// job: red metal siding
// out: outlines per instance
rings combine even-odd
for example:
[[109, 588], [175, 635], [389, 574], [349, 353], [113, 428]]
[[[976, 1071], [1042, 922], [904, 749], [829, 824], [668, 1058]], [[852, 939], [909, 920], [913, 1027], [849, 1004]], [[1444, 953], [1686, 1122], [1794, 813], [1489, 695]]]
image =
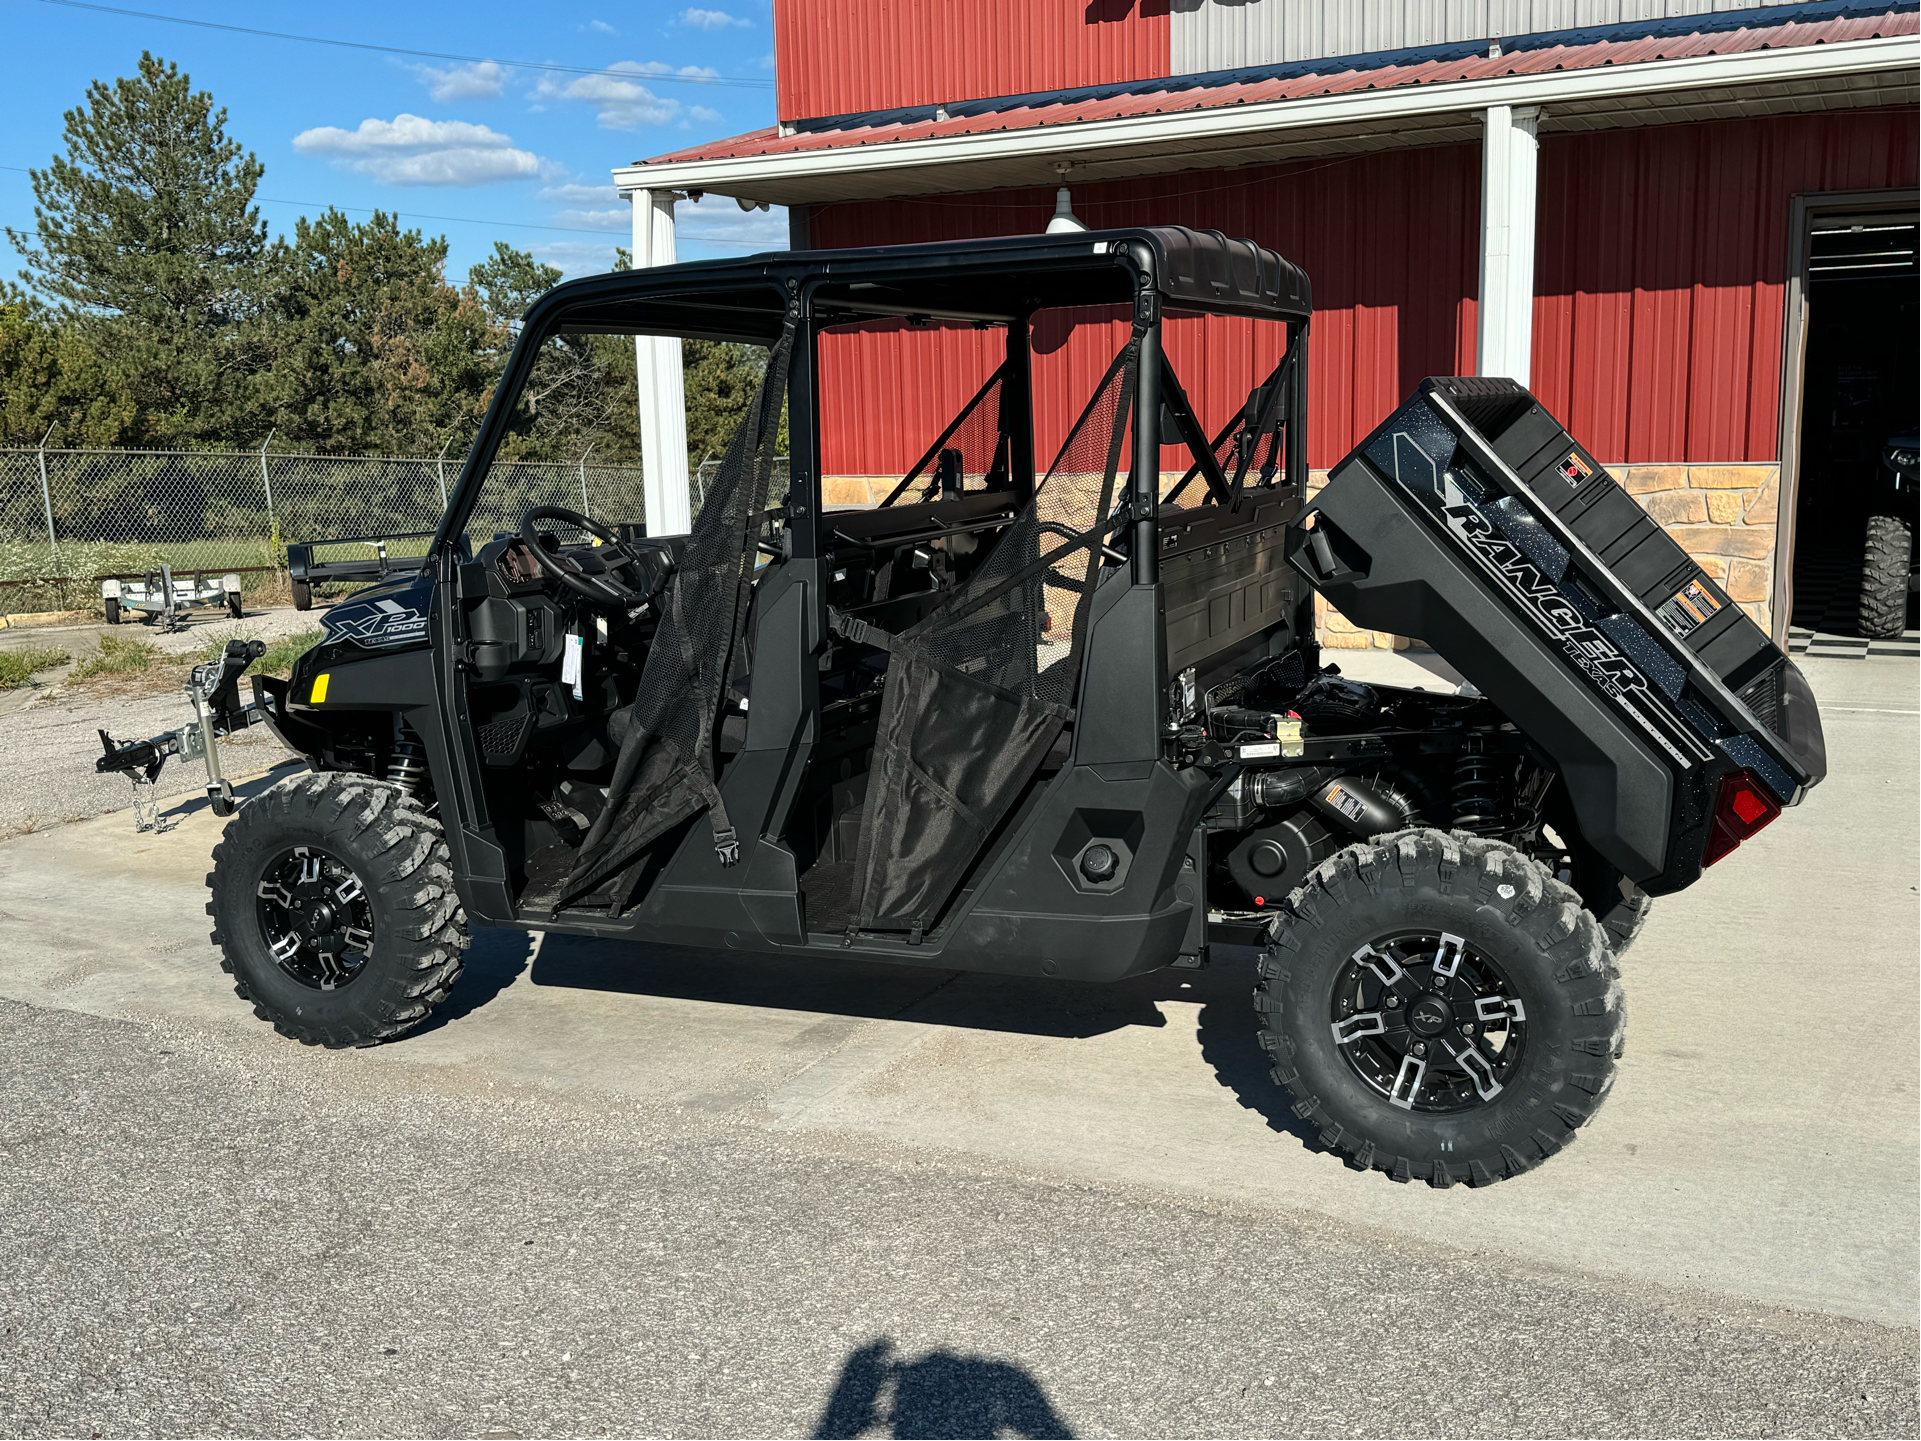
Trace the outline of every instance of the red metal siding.
[[[1479, 149], [1459, 146], [1073, 187], [1074, 208], [1088, 225], [1181, 224], [1255, 239], [1305, 267], [1313, 281], [1315, 302], [1310, 364], [1310, 464], [1325, 468], [1343, 455], [1425, 375], [1472, 372], [1478, 271]], [[1051, 191], [1008, 191], [978, 195], [847, 203], [820, 207], [811, 214], [814, 242], [824, 248], [1039, 232], [1054, 208]], [[1279, 359], [1280, 327], [1218, 318], [1171, 320], [1167, 348], [1205, 422], [1216, 428], [1242, 399], [1249, 383]], [[1125, 334], [1119, 322], [1083, 323], [1064, 339], [1043, 323], [1035, 336], [1037, 456], [1046, 462]], [[929, 416], [951, 412], [971, 393], [962, 368], [944, 361], [865, 371], [861, 380], [880, 388], [867, 407], [872, 415]], [[845, 431], [830, 414], [823, 427], [823, 465], [828, 474], [894, 474], [916, 458], [912, 436], [891, 423]], [[823, 398], [846, 389], [856, 377], [841, 350], [824, 353]]]
[[1170, 64], [1170, 18], [1167, 4], [1148, 0], [778, 0], [775, 9], [777, 104], [782, 121], [926, 105], [1165, 76]]
[[1791, 199], [1796, 193], [1912, 187], [1917, 184], [1917, 126], [1913, 109], [1695, 124], [1542, 139], [1532, 374], [1535, 392], [1605, 462], [1765, 462], [1777, 459], [1783, 306]]

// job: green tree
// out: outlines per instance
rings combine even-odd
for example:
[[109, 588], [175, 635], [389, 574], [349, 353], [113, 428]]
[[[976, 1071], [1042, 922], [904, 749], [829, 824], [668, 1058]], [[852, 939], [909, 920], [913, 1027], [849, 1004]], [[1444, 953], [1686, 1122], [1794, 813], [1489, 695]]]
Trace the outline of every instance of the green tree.
[[447, 439], [473, 433], [498, 375], [496, 327], [476, 295], [455, 289], [443, 276], [448, 241], [401, 230], [395, 217], [381, 212], [360, 224], [331, 208], [316, 220], [300, 219], [293, 243], [277, 246], [271, 261], [273, 285], [264, 329], [273, 364], [264, 388], [270, 420], [282, 441], [327, 452], [378, 454], [436, 453]]
[[226, 112], [173, 65], [144, 52], [135, 76], [90, 85], [83, 105], [65, 113], [65, 153], [31, 176], [36, 201], [34, 232], [5, 231], [28, 265], [21, 277], [124, 379], [146, 441], [227, 439], [247, 412], [259, 353], [247, 340], [247, 323], [257, 311], [267, 232], [252, 201], [264, 167], [225, 133]]
[[73, 329], [61, 326], [44, 309], [0, 283], [0, 447], [36, 446], [45, 438], [58, 447], [110, 447], [127, 443], [135, 434], [136, 407], [122, 378]]

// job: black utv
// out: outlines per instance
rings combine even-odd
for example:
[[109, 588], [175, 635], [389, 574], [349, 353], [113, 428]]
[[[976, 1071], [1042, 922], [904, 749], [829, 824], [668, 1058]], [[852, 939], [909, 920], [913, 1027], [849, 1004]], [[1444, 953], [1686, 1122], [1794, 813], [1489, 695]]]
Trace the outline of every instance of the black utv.
[[[1819, 718], [1799, 671], [1523, 388], [1502, 379], [1431, 379], [1341, 464], [1310, 504], [1305, 441], [1310, 284], [1280, 255], [1217, 233], [1158, 228], [748, 258], [612, 274], [563, 285], [534, 306], [423, 569], [338, 603], [288, 682], [255, 681], [273, 726], [313, 767], [243, 806], [214, 854], [213, 933], [242, 997], [290, 1038], [337, 1047], [387, 1041], [420, 1024], [455, 983], [471, 923], [910, 965], [1101, 982], [1207, 963], [1211, 938], [1262, 945], [1252, 1001], [1274, 1076], [1331, 1149], [1401, 1180], [1484, 1183], [1522, 1172], [1565, 1146], [1609, 1091], [1623, 1038], [1616, 956], [1658, 895], [1680, 889], [1799, 799], [1825, 772]], [[687, 536], [646, 535], [637, 513], [586, 515], [513, 488], [490, 464], [546, 351], [604, 334], [697, 337], [763, 346], [765, 373]], [[877, 505], [824, 507], [822, 417], [858, 413], [857, 365], [822, 363], [832, 346], [880, 365], [977, 359], [985, 381]], [[1472, 682], [1458, 692], [1359, 684], [1321, 662], [1312, 621], [1316, 590], [1361, 625], [1425, 639]], [[1230, 415], [1196, 414], [1181, 368], [1248, 379]], [[1034, 394], [1080, 380], [1065, 435], [1036, 434]], [[892, 408], [861, 423], [913, 428]], [[784, 409], [791, 465], [776, 464]]]

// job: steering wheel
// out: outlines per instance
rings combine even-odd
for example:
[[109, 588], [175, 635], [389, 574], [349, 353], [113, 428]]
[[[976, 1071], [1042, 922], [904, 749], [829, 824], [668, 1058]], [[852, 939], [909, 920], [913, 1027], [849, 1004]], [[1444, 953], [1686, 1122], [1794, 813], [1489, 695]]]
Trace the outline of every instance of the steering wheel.
[[[519, 533], [544, 574], [596, 605], [608, 609], [634, 610], [648, 603], [665, 582], [672, 566], [665, 556], [654, 550], [631, 552], [614, 532], [577, 511], [554, 505], [542, 505], [525, 511]], [[601, 545], [550, 549], [536, 522], [557, 521], [596, 537]]]

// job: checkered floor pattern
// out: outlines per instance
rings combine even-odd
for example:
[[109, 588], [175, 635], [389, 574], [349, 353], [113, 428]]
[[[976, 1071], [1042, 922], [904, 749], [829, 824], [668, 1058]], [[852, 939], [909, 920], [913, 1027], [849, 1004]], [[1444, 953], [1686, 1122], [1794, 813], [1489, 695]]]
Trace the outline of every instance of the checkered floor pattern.
[[1870, 639], [1860, 635], [1857, 619], [1861, 558], [1859, 552], [1827, 548], [1797, 556], [1794, 580], [1794, 609], [1789, 631], [1789, 649], [1792, 654], [1844, 659], [1921, 658], [1921, 630], [1911, 627], [1898, 637]]

